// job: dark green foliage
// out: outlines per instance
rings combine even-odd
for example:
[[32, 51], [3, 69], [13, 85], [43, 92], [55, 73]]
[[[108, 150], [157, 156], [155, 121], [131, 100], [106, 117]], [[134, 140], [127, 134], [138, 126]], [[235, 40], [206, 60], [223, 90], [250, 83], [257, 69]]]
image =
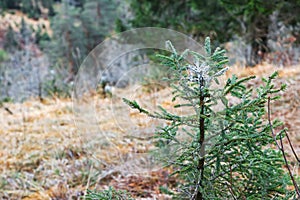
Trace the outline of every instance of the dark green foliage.
[[37, 7], [39, 6], [35, 4], [33, 4], [33, 1], [23, 0], [22, 0], [21, 4], [21, 6], [22, 4], [21, 9], [24, 13], [29, 14], [27, 15], [31, 18], [38, 19], [41, 14], [41, 10]]
[[[169, 0], [159, 1], [161, 0], [142, 0], [131, 0], [130, 3], [131, 10], [133, 11], [134, 17], [132, 20], [129, 20], [129, 24], [133, 27], [146, 27], [150, 26], [163, 27], [165, 28], [168, 27], [178, 31], [181, 31], [185, 33], [191, 34], [195, 37], [202, 37], [206, 35], [210, 35], [214, 37], [216, 35], [223, 41], [227, 40], [227, 33], [223, 33], [226, 28], [226, 23], [224, 23], [224, 20], [229, 17], [224, 8], [222, 8], [219, 2], [215, 0], [211, 1], [205, 1], [189, 0], [185, 1]], [[222, 38], [220, 36], [221, 34]]]
[[[191, 35], [195, 38], [202, 37], [209, 35], [214, 38], [219, 42], [225, 42], [233, 38], [237, 35], [241, 37], [246, 43], [251, 45], [251, 54], [247, 61], [247, 65], [255, 65], [263, 59], [263, 54], [269, 50], [267, 41], [268, 37], [270, 20], [270, 15], [276, 11], [279, 12], [279, 20], [286, 25], [295, 25], [299, 20], [300, 3], [296, 0], [290, 1], [282, 1], [278, 0], [274, 1], [250, 0], [213, 0], [209, 1], [189, 0], [184, 1], [172, 0], [130, 0], [130, 7], [133, 13], [133, 18], [124, 23], [130, 27], [143, 27], [154, 26], [174, 29]], [[293, 33], [300, 38], [298, 30]]]
[[[263, 84], [258, 88], [247, 88], [247, 82], [256, 77], [250, 77], [239, 79], [235, 76], [230, 77], [224, 86], [220, 85], [219, 77], [223, 75], [227, 69], [223, 65], [228, 61], [224, 51], [219, 48], [211, 52], [210, 41], [207, 37], [203, 54], [186, 51], [182, 54], [178, 54], [170, 42], [168, 44], [173, 55], [167, 56], [160, 56], [165, 64], [174, 70], [172, 79], [173, 83], [173, 100], [181, 100], [177, 107], [190, 110], [189, 115], [180, 116], [169, 112], [160, 106], [160, 112], [152, 112], [140, 107], [136, 101], [124, 100], [129, 106], [151, 117], [167, 120], [171, 122], [168, 126], [162, 127], [157, 131], [156, 136], [160, 147], [170, 152], [160, 157], [167, 164], [178, 170], [173, 173], [178, 174], [185, 180], [179, 187], [181, 192], [176, 196], [180, 199], [268, 199], [283, 197], [287, 194], [286, 187], [289, 181], [282, 168], [284, 164], [280, 153], [269, 146], [275, 144], [270, 131], [268, 121], [264, 119], [266, 112], [266, 103], [270, 95], [272, 100], [277, 99], [276, 93], [285, 89], [285, 84], [276, 89], [272, 81], [277, 77], [277, 72], [263, 80]], [[195, 61], [191, 63], [184, 59], [188, 55], [193, 56]], [[275, 120], [272, 124], [277, 128], [281, 123]]]
[[104, 190], [100, 192], [97, 192], [89, 190], [88, 189], [87, 194], [84, 198], [87, 200], [135, 200], [129, 196], [125, 191], [118, 191], [111, 187], [110, 186], [108, 190]]
[[116, 29], [115, 27], [116, 32], [123, 32], [127, 30], [128, 29], [122, 22], [122, 20], [118, 18], [118, 20], [117, 18], [115, 23], [116, 25]]
[[39, 26], [35, 33], [35, 43], [39, 45], [43, 43], [43, 42], [50, 41], [51, 38], [50, 37], [46, 31], [42, 31], [44, 30]]
[[6, 9], [19, 9], [20, 7], [20, 1], [22, 0], [1, 0], [0, 3], [0, 8], [5, 10]]

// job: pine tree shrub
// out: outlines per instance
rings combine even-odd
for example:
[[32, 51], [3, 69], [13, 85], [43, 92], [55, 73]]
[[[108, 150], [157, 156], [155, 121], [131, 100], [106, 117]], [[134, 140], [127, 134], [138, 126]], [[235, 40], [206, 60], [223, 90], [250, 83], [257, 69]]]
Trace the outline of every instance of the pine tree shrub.
[[[163, 107], [159, 107], [160, 111], [153, 112], [143, 108], [134, 100], [123, 99], [126, 104], [142, 113], [151, 117], [169, 121], [169, 125], [159, 128], [155, 136], [159, 149], [164, 149], [162, 158], [167, 166], [171, 166], [176, 169], [175, 174], [182, 178], [178, 185], [178, 191], [174, 198], [187, 199], [289, 199], [286, 187], [290, 182], [283, 169], [284, 162], [280, 154], [274, 147], [274, 143], [268, 122], [265, 118], [266, 114], [266, 104], [269, 98], [273, 101], [279, 98], [278, 93], [287, 87], [283, 84], [277, 89], [272, 81], [277, 77], [277, 73], [262, 79], [263, 84], [256, 88], [247, 86], [248, 82], [256, 77], [254, 76], [239, 79], [234, 75], [225, 81], [224, 85], [220, 84], [220, 79], [228, 68], [224, 66], [228, 60], [225, 54], [225, 50], [218, 48], [212, 52], [210, 45], [210, 38], [205, 38], [204, 55], [187, 50], [182, 54], [177, 53], [171, 42], [166, 42], [172, 54], [169, 56], [159, 55], [165, 65], [169, 66], [173, 71], [173, 77], [167, 81], [172, 81], [173, 95], [173, 101], [182, 100], [174, 107], [189, 110], [189, 115], [180, 115], [169, 112]], [[281, 125], [281, 121], [273, 120], [273, 128]], [[187, 61], [188, 56], [194, 59], [193, 63]]]

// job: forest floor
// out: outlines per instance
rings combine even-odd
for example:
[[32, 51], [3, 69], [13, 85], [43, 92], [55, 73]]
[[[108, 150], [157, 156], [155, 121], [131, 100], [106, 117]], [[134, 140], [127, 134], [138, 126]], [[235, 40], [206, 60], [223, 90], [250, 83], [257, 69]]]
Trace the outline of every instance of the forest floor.
[[[95, 93], [75, 103], [70, 99], [52, 98], [41, 101], [34, 99], [21, 103], [6, 103], [0, 110], [0, 199], [71, 199], [77, 199], [84, 194], [87, 188], [100, 189], [106, 189], [110, 186], [125, 190], [141, 199], [168, 199], [162, 195], [159, 186], [172, 187], [175, 183], [175, 177], [168, 177], [173, 169], [163, 169], [149, 159], [147, 152], [153, 149], [153, 145], [151, 141], [156, 126], [164, 123], [147, 117], [129, 109], [121, 100], [123, 96], [136, 100], [149, 108], [153, 108], [157, 105], [161, 105], [168, 110], [174, 110], [170, 95], [171, 91], [167, 88], [158, 90], [141, 87], [139, 88], [118, 90], [113, 97], [104, 98], [101, 94]], [[278, 83], [286, 83], [288, 86], [286, 91], [282, 93], [282, 99], [272, 105], [272, 118], [278, 118], [283, 121], [287, 127], [297, 154], [300, 152], [300, 66], [279, 69], [279, 76]], [[253, 74], [260, 76], [269, 76], [276, 68], [272, 66], [265, 65], [253, 68], [241, 69], [233, 69], [231, 73], [236, 73], [239, 77]], [[295, 164], [293, 171], [296, 176], [300, 172]], [[260, 83], [259, 78], [251, 84], [257, 87]], [[289, 157], [292, 162], [293, 157]]]

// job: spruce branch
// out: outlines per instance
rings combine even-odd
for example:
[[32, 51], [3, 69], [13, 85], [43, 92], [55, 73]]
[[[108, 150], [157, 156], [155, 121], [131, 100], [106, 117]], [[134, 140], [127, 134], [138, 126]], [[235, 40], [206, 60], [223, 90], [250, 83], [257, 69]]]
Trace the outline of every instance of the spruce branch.
[[246, 82], [252, 79], [256, 78], [256, 76], [251, 76], [243, 78], [236, 82], [231, 83], [231, 81], [234, 79], [229, 80], [231, 79], [228, 80], [227, 85], [229, 85], [229, 87], [224, 90], [223, 95], [227, 95], [228, 93], [232, 91], [232, 89], [233, 89], [238, 86], [245, 82]]

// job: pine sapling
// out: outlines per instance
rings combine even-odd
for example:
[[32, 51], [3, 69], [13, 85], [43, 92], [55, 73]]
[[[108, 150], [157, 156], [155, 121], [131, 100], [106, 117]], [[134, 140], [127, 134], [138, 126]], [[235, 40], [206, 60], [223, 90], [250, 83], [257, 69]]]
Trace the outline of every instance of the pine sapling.
[[[204, 54], [186, 50], [180, 55], [168, 40], [166, 44], [172, 53], [171, 56], [159, 55], [163, 64], [171, 67], [173, 77], [169, 78], [173, 92], [173, 101], [180, 102], [174, 107], [189, 111], [187, 115], [179, 115], [168, 111], [159, 105], [160, 112], [153, 112], [143, 108], [134, 100], [123, 99], [126, 104], [142, 113], [151, 117], [169, 121], [169, 125], [159, 128], [156, 133], [157, 145], [162, 149], [168, 149], [162, 158], [167, 166], [172, 166], [175, 170], [174, 174], [178, 174], [182, 179], [178, 184], [179, 191], [174, 198], [185, 199], [256, 199], [277, 198], [287, 196], [286, 186], [288, 179], [282, 168], [283, 164], [283, 159], [277, 150], [270, 148], [274, 143], [267, 120], [265, 120], [266, 110], [266, 104], [269, 97], [271, 101], [279, 98], [276, 94], [285, 89], [285, 84], [276, 89], [272, 81], [276, 78], [277, 72], [262, 80], [263, 84], [257, 88], [247, 87], [247, 82], [255, 78], [254, 76], [239, 79], [234, 75], [222, 86], [220, 78], [229, 68], [224, 66], [228, 61], [224, 50], [218, 48], [212, 52], [209, 38], [205, 39]], [[274, 119], [272, 127], [278, 127], [282, 123]], [[193, 61], [189, 61], [191, 56]]]

